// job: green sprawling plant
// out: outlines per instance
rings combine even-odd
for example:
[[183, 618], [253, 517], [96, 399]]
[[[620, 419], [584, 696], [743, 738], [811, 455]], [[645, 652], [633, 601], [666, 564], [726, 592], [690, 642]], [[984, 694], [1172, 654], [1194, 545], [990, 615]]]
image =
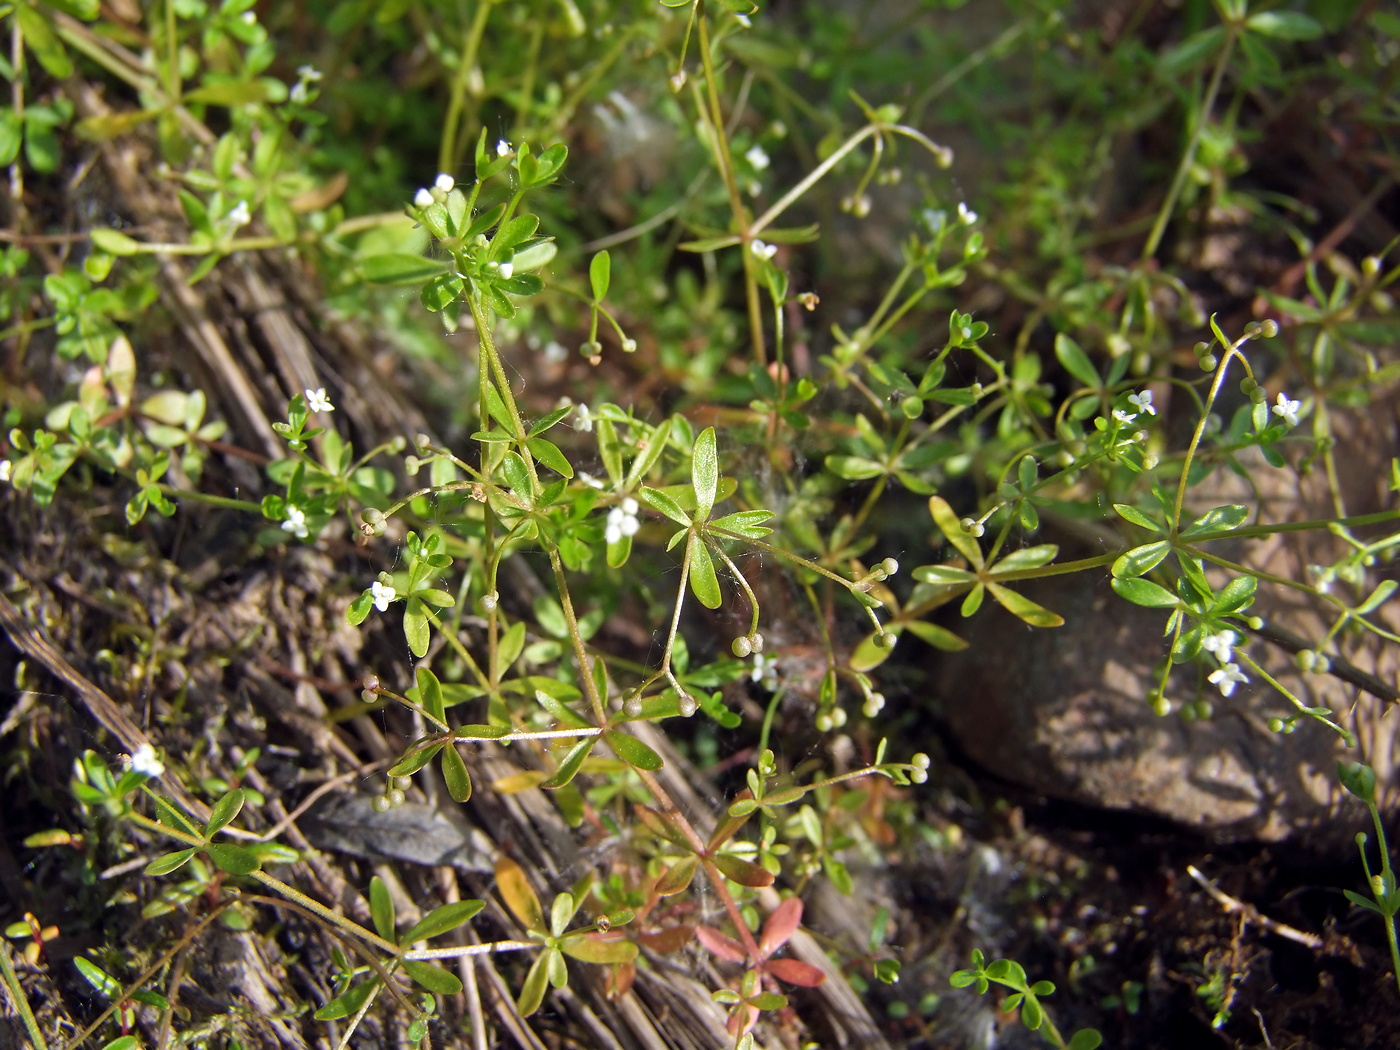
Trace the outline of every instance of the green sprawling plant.
[[[1071, 5], [1009, 3], [1014, 19], [989, 43], [954, 54], [930, 38], [939, 75], [913, 95], [863, 51], [842, 62], [848, 15], [815, 4], [781, 21], [744, 0], [530, 5], [324, 2], [305, 5], [323, 40], [290, 13], [240, 1], [164, 0], [130, 23], [95, 2], [0, 5], [14, 45], [3, 68], [16, 104], [0, 118], [0, 163], [10, 165], [11, 241], [0, 254], [0, 322], [16, 368], [45, 356], [40, 394], [7, 380], [5, 483], [41, 508], [119, 497], [112, 535], [147, 537], [150, 513], [179, 520], [201, 505], [242, 514], [257, 550], [360, 541], [366, 558], [325, 598], [352, 628], [402, 631], [402, 664], [365, 669], [350, 717], [399, 707], [414, 739], [381, 766], [375, 809], [389, 812], [432, 777], [465, 804], [483, 753], [513, 767], [487, 788], [503, 796], [539, 791], [569, 827], [605, 830], [616, 843], [608, 860], [540, 899], [541, 876], [504, 853], [494, 859], [495, 913], [484, 899], [444, 900], [403, 923], [383, 877], [362, 886], [368, 925], [280, 876], [301, 854], [263, 831], [254, 755], [199, 784], [187, 756], [138, 749], [118, 772], [91, 750], [78, 757], [71, 789], [86, 830], [43, 832], [28, 844], [74, 850], [92, 877], [100, 843], [155, 880], [143, 916], [187, 916], [180, 938], [128, 965], [108, 951], [75, 963], [107, 1006], [61, 1040], [24, 1016], [34, 1045], [168, 1045], [186, 1018], [154, 984], [215, 919], [238, 930], [276, 913], [314, 924], [334, 939], [333, 970], [313, 1014], [346, 1047], [372, 1010], [389, 1009], [421, 1044], [464, 984], [448, 962], [514, 952], [518, 1014], [530, 1018], [581, 964], [606, 967], [610, 992], [625, 996], [641, 968], [693, 944], [709, 954], [726, 984], [711, 989], [738, 1050], [771, 1025], [797, 1032], [791, 988], [816, 988], [842, 968], [894, 984], [902, 970], [873, 933], [867, 957], [833, 945], [829, 970], [787, 955], [814, 878], [855, 893], [850, 857], [899, 841], [885, 803], [930, 777], [926, 753], [892, 754], [885, 731], [917, 721], [893, 711], [878, 678], [906, 634], [940, 651], [967, 648], [956, 626], [991, 600], [1037, 630], [1063, 626], [1062, 614], [1024, 594], [1026, 580], [1105, 572], [1122, 601], [1161, 612], [1165, 641], [1154, 688], [1142, 699], [1160, 714], [1203, 719], [1252, 679], [1275, 688], [1277, 733], [1314, 721], [1356, 743], [1333, 710], [1309, 705], [1248, 652], [1260, 585], [1302, 594], [1329, 613], [1330, 629], [1298, 646], [1301, 669], [1326, 674], [1344, 636], [1400, 641], [1377, 613], [1391, 597], [1400, 511], [1348, 514], [1336, 483], [1335, 422], [1392, 389], [1394, 243], [1359, 262], [1317, 255], [1296, 214], [1242, 185], [1245, 104], [1342, 71], [1300, 68], [1295, 48], [1342, 32], [1393, 56], [1400, 27], [1388, 13], [1326, 22], [1291, 5], [1191, 4], [1190, 26], [1155, 42], [1126, 29], [1115, 43], [1068, 25]], [[333, 310], [390, 332], [402, 357], [447, 377], [427, 398], [439, 433], [353, 443], [333, 381], [285, 394], [276, 457], [240, 450], [191, 378], [158, 368], [140, 329], [164, 285], [197, 286], [255, 253], [289, 254], [322, 282]], [[72, 254], [55, 254], [25, 216], [25, 190], [71, 163], [66, 148], [131, 140], [157, 151], [180, 232], [85, 225]], [[1257, 319], [1206, 312], [1164, 252], [1171, 229], [1215, 210], [1254, 216], [1298, 245], [1305, 293], [1266, 292]], [[1166, 121], [1181, 137], [1145, 212], [1119, 230], [1094, 230], [1089, 186], [1106, 175], [1114, 141]], [[1213, 474], [1323, 471], [1336, 512], [1316, 521], [1272, 521], [1259, 503], [1210, 506], [1197, 492]], [[742, 734], [748, 765], [716, 813], [688, 813], [667, 783], [667, 753], [714, 751], [715, 728]], [[1093, 1027], [1062, 1037], [1020, 964], [976, 951], [951, 984], [1010, 990], [1001, 1007], [1059, 1048], [1101, 1045]], [[1037, 104], [1075, 98], [1073, 120], [1012, 126], [969, 110], [1002, 59], [1034, 54]], [[923, 130], [932, 111], [966, 120], [1005, 155], [976, 211], [946, 175], [954, 156]], [[1289, 580], [1236, 559], [1234, 542], [1316, 530], [1337, 537], [1336, 561]], [[859, 744], [856, 762], [806, 761], [776, 744], [773, 724], [794, 703], [811, 739], [840, 729]], [[1368, 907], [1383, 915], [1393, 956], [1398, 898], [1366, 766], [1347, 765], [1341, 782], [1371, 807], [1382, 852]], [[225, 455], [260, 463], [264, 490], [223, 494], [208, 478]], [[541, 406], [531, 372], [582, 363], [594, 379]], [[123, 92], [124, 109], [76, 108], [64, 85], [99, 78]], [[1058, 525], [1092, 522], [1103, 552], [1061, 561]], [[798, 621], [819, 667], [806, 685], [783, 671]], [[28, 915], [5, 931], [40, 962], [50, 919]], [[853, 238], [880, 223], [869, 267], [842, 269]], [[629, 652], [604, 625], [628, 617], [655, 645]], [[919, 19], [950, 4], [909, 4], [890, 31], [931, 32]], [[413, 99], [389, 88], [394, 56], [411, 55]], [[1000, 325], [981, 318], [970, 290], [1009, 306]], [[484, 915], [516, 936], [459, 936]], [[582, 150], [586, 113], [615, 141]], [[767, 695], [759, 718], [743, 704], [746, 679]], [[26, 1002], [8, 955], [0, 951], [11, 999]], [[358, 154], [337, 126], [376, 144]]]

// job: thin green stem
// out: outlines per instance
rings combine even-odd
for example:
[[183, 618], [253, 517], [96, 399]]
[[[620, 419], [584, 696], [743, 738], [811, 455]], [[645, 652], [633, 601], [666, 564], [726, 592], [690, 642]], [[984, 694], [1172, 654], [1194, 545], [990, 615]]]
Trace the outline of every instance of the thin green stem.
[[47, 1043], [28, 1002], [27, 997], [19, 981], [10, 959], [8, 944], [0, 944], [0, 974], [20, 1016], [23, 1025], [35, 1050], [47, 1050]]

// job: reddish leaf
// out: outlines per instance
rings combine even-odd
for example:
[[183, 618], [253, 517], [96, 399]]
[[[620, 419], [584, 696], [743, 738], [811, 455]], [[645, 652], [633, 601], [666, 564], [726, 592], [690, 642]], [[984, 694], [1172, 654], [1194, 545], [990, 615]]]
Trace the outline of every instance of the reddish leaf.
[[646, 947], [662, 954], [668, 954], [678, 951], [697, 935], [695, 928], [687, 925], [678, 925], [657, 931], [639, 934], [639, 939]]
[[712, 927], [701, 925], [694, 928], [697, 939], [715, 956], [736, 963], [743, 963], [747, 957], [747, 952], [741, 944]]
[[686, 838], [669, 816], [663, 813], [640, 804], [634, 804], [634, 812], [648, 830], [672, 843], [686, 848], [690, 848]]
[[765, 967], [768, 973], [787, 983], [803, 987], [818, 987], [826, 980], [826, 974], [815, 966], [795, 959], [783, 958], [768, 961]]
[[800, 925], [803, 911], [803, 904], [800, 898], [794, 896], [786, 899], [774, 910], [765, 923], [759, 944], [760, 954], [765, 958], [769, 957], [790, 938]]

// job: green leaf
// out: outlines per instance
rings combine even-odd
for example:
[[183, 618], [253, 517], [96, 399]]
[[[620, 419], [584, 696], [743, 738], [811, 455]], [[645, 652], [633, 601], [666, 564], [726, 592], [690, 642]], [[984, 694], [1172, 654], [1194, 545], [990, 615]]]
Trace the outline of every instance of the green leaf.
[[885, 475], [888, 471], [884, 465], [865, 457], [849, 455], [828, 455], [825, 460], [826, 469], [837, 476], [850, 481], [866, 480]]
[[590, 263], [589, 272], [594, 301], [601, 302], [607, 295], [610, 285], [610, 254], [606, 249], [594, 255]]
[[1214, 508], [1197, 518], [1180, 533], [1181, 538], [1190, 539], [1205, 533], [1219, 531], [1228, 531], [1239, 527], [1249, 516], [1248, 507], [1241, 505], [1226, 505]]
[[1164, 527], [1130, 505], [1114, 504], [1113, 509], [1126, 520], [1145, 529], [1158, 534], [1164, 532]]
[[400, 943], [407, 945], [439, 936], [456, 928], [473, 918], [485, 908], [485, 902], [481, 900], [465, 900], [447, 904], [436, 908], [408, 930], [400, 939]]
[[904, 627], [927, 644], [943, 651], [960, 651], [966, 649], [969, 643], [951, 631], [937, 625], [920, 620], [905, 622]]
[[977, 578], [976, 574], [965, 569], [952, 566], [941, 566], [919, 566], [913, 572], [915, 579], [930, 584], [942, 586], [953, 586], [973, 583]]
[[609, 964], [632, 962], [638, 956], [638, 946], [631, 941], [619, 939], [604, 939], [597, 935], [591, 934], [577, 937], [572, 936], [562, 940], [559, 947], [563, 952], [571, 957], [587, 963], [598, 964]]
[[441, 684], [436, 675], [427, 667], [419, 666], [416, 671], [416, 678], [420, 703], [432, 718], [440, 723], [445, 721], [445, 706]]
[[99, 992], [109, 999], [116, 999], [121, 995], [122, 987], [120, 983], [91, 961], [81, 956], [75, 956], [73, 960], [75, 965], [86, 980]]
[[1229, 615], [1242, 611], [1252, 603], [1257, 588], [1258, 580], [1253, 576], [1246, 575], [1232, 579], [1217, 595], [1212, 605], [1212, 611], [1217, 615]]
[[235, 875], [245, 875], [257, 870], [262, 866], [258, 856], [246, 848], [226, 843], [212, 843], [207, 846], [208, 856], [218, 868], [227, 873]]
[[447, 745], [442, 752], [441, 770], [451, 797], [459, 803], [469, 801], [472, 791], [470, 775], [460, 753], [454, 745]]
[[437, 995], [456, 995], [462, 991], [463, 986], [459, 978], [440, 966], [425, 961], [404, 959], [400, 961], [404, 971], [418, 984]]
[[1026, 1028], [1033, 1031], [1040, 1028], [1044, 1020], [1043, 1010], [1035, 996], [1026, 996], [1021, 1007], [1021, 1021]]
[[649, 746], [634, 736], [617, 730], [606, 730], [603, 736], [616, 755], [629, 765], [647, 771], [655, 771], [661, 769], [664, 764], [662, 758]]
[[1096, 1029], [1081, 1029], [1074, 1034], [1067, 1044], [1067, 1050], [1096, 1050], [1103, 1042], [1101, 1034]]
[[1000, 604], [1014, 615], [1032, 626], [1044, 628], [1063, 626], [1064, 621], [1062, 617], [1044, 608], [1025, 596], [1002, 585], [990, 582], [987, 587]]
[[1151, 581], [1138, 577], [1112, 578], [1111, 585], [1114, 591], [1128, 601], [1141, 606], [1153, 608], [1171, 608], [1180, 604], [1178, 597], [1165, 588]]
[[421, 600], [415, 596], [410, 596], [405, 603], [403, 618], [404, 635], [411, 652], [417, 657], [421, 658], [427, 654], [430, 638], [430, 626], [427, 612]]
[[690, 539], [690, 551], [689, 580], [692, 591], [701, 604], [710, 609], [717, 609], [722, 604], [722, 595], [713, 562], [704, 541], [697, 535], [692, 533]]
[[713, 427], [706, 427], [695, 439], [692, 462], [692, 485], [695, 493], [697, 506], [696, 520], [704, 521], [708, 518], [713, 507], [718, 481], [718, 465], [715, 432]]
[[154, 876], [167, 874], [176, 870], [184, 865], [199, 851], [195, 848], [188, 848], [179, 851], [166, 854], [156, 858], [145, 867], [144, 874]]
[[114, 256], [129, 256], [137, 254], [141, 249], [140, 243], [125, 234], [113, 229], [100, 228], [90, 231], [90, 235], [93, 245], [101, 251]]
[[1014, 572], [1038, 568], [1052, 562], [1058, 553], [1058, 546], [1051, 544], [1043, 544], [1014, 551], [998, 562], [990, 571], [993, 576]]
[[211, 816], [203, 831], [206, 838], [211, 838], [219, 831], [230, 823], [238, 814], [245, 802], [245, 792], [241, 789], [234, 789], [224, 794], [211, 809]]
[[963, 531], [960, 521], [948, 503], [941, 496], [931, 496], [928, 502], [931, 515], [935, 523], [944, 534], [946, 538], [969, 562], [976, 570], [981, 570], [985, 564], [980, 546], [975, 538]]
[[386, 884], [378, 875], [371, 877], [369, 892], [371, 916], [375, 928], [381, 937], [391, 941], [395, 938], [396, 915], [394, 905]]
[[1102, 384], [1102, 380], [1088, 357], [1073, 339], [1062, 333], [1057, 333], [1054, 345], [1055, 354], [1060, 363], [1072, 376], [1091, 389], [1098, 389]]
[[546, 789], [557, 789], [571, 782], [598, 741], [598, 736], [589, 736], [581, 739], [574, 744], [553, 775], [543, 782], [540, 786]]
[[674, 499], [665, 493], [655, 489], [643, 488], [638, 493], [638, 497], [654, 509], [680, 525], [688, 527], [691, 523], [691, 519]]
[[372, 992], [381, 985], [378, 978], [373, 978], [349, 989], [341, 995], [336, 997], [315, 1012], [314, 1018], [318, 1020], [336, 1020], [351, 1016], [359, 1011]]
[[72, 76], [74, 69], [71, 59], [45, 17], [27, 3], [22, 0], [12, 10], [25, 44], [52, 77], [62, 80]]
[[715, 865], [727, 878], [739, 884], [752, 888], [763, 888], [773, 884], [774, 875], [758, 865], [742, 859], [732, 854], [720, 853], [712, 858]]
[[573, 468], [566, 457], [558, 447], [548, 440], [542, 437], [527, 438], [526, 446], [535, 459], [557, 473], [567, 478], [571, 478], [575, 475]]
[[409, 755], [402, 758], [386, 772], [390, 776], [410, 776], [425, 767], [445, 745], [442, 741], [423, 747]]
[[521, 1015], [527, 1017], [533, 1014], [541, 1004], [547, 989], [549, 960], [558, 954], [556, 949], [551, 948], [542, 951], [531, 966], [521, 990], [517, 1005]]
[[366, 281], [377, 284], [396, 285], [418, 284], [444, 274], [447, 268], [442, 262], [415, 254], [395, 252], [365, 256], [359, 260], [360, 273]]
[[1296, 40], [1313, 40], [1323, 35], [1323, 27], [1317, 21], [1305, 14], [1298, 12], [1273, 10], [1260, 12], [1250, 16], [1245, 23], [1247, 28], [1261, 35], [1277, 39]]
[[759, 539], [772, 533], [772, 529], [762, 527], [759, 523], [774, 517], [773, 512], [757, 509], [748, 511], [738, 511], [709, 521], [709, 529], [722, 529], [750, 539]]
[[1165, 540], [1161, 540], [1139, 546], [1125, 553], [1113, 562], [1112, 575], [1119, 578], [1140, 576], [1151, 570], [1165, 558], [1171, 549], [1171, 543]]

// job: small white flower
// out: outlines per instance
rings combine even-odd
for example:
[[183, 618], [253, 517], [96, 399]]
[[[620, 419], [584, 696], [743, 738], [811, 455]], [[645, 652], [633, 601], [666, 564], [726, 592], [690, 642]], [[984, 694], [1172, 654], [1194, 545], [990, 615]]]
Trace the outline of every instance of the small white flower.
[[372, 583], [370, 588], [374, 606], [379, 612], [386, 612], [390, 604], [397, 596], [396, 589], [391, 585], [387, 585], [377, 580]]
[[770, 158], [760, 145], [754, 145], [746, 152], [745, 157], [749, 164], [756, 170], [761, 171], [767, 169], [770, 164]]
[[246, 200], [240, 200], [227, 214], [225, 218], [233, 229], [237, 229], [251, 222], [251, 214]]
[[1124, 424], [1132, 423], [1137, 417], [1137, 413], [1128, 413], [1118, 409], [1114, 409], [1112, 415], [1114, 420]]
[[753, 657], [754, 665], [750, 673], [750, 677], [753, 682], [760, 683], [766, 688], [773, 689], [777, 683], [777, 657], [755, 652]]
[[310, 64], [299, 66], [297, 70], [298, 77], [302, 80], [308, 82], [319, 82], [324, 75]]
[[961, 221], [965, 224], [970, 225], [978, 221], [978, 214], [974, 211], [968, 208], [965, 203], [960, 202], [958, 206], [958, 213]]
[[1237, 684], [1247, 682], [1248, 678], [1235, 663], [1228, 663], [1208, 676], [1208, 682], [1217, 685], [1222, 695], [1227, 698], [1231, 696]]
[[302, 104], [308, 101], [308, 91], [306, 81], [298, 81], [291, 89], [289, 95], [290, 101], [297, 104]]
[[419, 188], [414, 197], [413, 201], [416, 206], [420, 208], [425, 208], [434, 203], [434, 199], [431, 192], [425, 188]]
[[1318, 565], [1310, 565], [1308, 569], [1315, 579], [1315, 587], [1319, 594], [1327, 594], [1335, 577], [1335, 571], [1330, 567], [1325, 567]]
[[1233, 630], [1225, 629], [1209, 635], [1202, 639], [1201, 645], [1204, 650], [1212, 654], [1223, 664], [1233, 662], [1232, 649], [1239, 638]]
[[552, 340], [546, 344], [542, 351], [546, 361], [552, 364], [560, 364], [567, 360], [569, 356], [568, 350], [560, 343], [556, 340]]
[[758, 258], [764, 260], [769, 260], [773, 258], [777, 251], [777, 246], [758, 239], [751, 241], [750, 248], [751, 252]]
[[455, 180], [452, 175], [445, 173], [439, 173], [435, 180], [434, 185], [436, 189], [445, 194], [451, 191], [455, 185]]
[[159, 777], [165, 772], [165, 766], [157, 756], [153, 746], [147, 743], [140, 746], [132, 756], [125, 756], [125, 762], [132, 771], [149, 778]]
[[496, 146], [496, 150], [498, 157], [503, 157], [508, 156], [511, 152], [510, 144], [504, 139], [500, 139]]
[[575, 476], [578, 481], [586, 486], [596, 489], [601, 490], [605, 487], [601, 480], [586, 472], [578, 471]]
[[1153, 396], [1151, 390], [1144, 390], [1139, 393], [1128, 396], [1129, 403], [1135, 407], [1139, 412], [1143, 412], [1155, 416], [1157, 412], [1152, 402]]
[[312, 412], [323, 412], [328, 413], [334, 411], [334, 406], [327, 397], [325, 388], [321, 387], [314, 390], [308, 388], [304, 392], [308, 410]]
[[581, 403], [575, 406], [574, 414], [575, 416], [574, 428], [578, 431], [583, 432], [592, 432], [594, 428], [594, 421], [589, 408], [586, 404]]
[[1297, 414], [1302, 406], [1301, 401], [1289, 399], [1286, 393], [1280, 392], [1272, 409], [1273, 414], [1279, 416], [1290, 426], [1297, 426], [1299, 421]]
[[242, 13], [240, 17], [242, 22], [247, 25], [252, 25], [256, 23], [257, 19], [256, 12], [249, 10]]
[[745, 28], [751, 28], [752, 24], [750, 17], [743, 14], [736, 14], [735, 17], [738, 23]]
[[639, 531], [640, 523], [637, 513], [639, 509], [637, 501], [630, 497], [625, 497], [620, 504], [609, 511], [605, 529], [605, 539], [608, 544], [615, 544], [625, 537], [632, 537]]
[[499, 274], [502, 279], [510, 279], [513, 275], [513, 260], [504, 262], [499, 265]]
[[0, 482], [9, 482], [11, 478], [13, 468], [13, 464], [9, 459], [0, 460]]
[[286, 509], [286, 517], [281, 526], [282, 530], [293, 534], [299, 538], [305, 538], [310, 534], [306, 522], [306, 515], [301, 509], [293, 505], [288, 505]]

